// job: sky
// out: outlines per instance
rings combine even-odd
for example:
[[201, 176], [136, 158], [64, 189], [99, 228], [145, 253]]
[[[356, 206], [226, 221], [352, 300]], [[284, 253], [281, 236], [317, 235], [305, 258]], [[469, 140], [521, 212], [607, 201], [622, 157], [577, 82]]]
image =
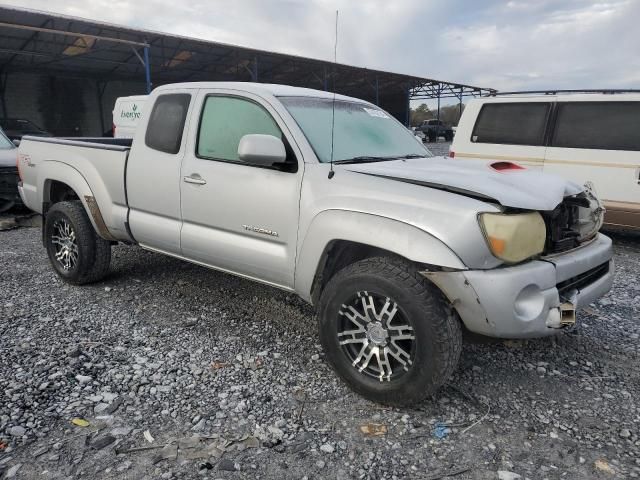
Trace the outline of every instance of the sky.
[[327, 60], [333, 59], [335, 11], [339, 10], [338, 59], [341, 63], [505, 90], [580, 88], [639, 88], [640, 81], [640, 0], [595, 1], [591, 0], [234, 0], [190, 0], [182, 5], [174, 0], [17, 0], [5, 4], [59, 13], [113, 23]]

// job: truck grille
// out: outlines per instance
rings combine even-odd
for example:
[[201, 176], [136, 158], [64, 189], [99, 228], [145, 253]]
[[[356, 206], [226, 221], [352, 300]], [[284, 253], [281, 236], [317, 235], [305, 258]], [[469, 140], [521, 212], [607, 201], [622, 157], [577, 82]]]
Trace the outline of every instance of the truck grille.
[[581, 274], [566, 280], [558, 284], [557, 288], [560, 294], [570, 290], [577, 289], [579, 290], [601, 278], [609, 272], [609, 262], [606, 262]]
[[8, 195], [13, 197], [18, 195], [17, 189], [18, 179], [18, 171], [16, 167], [0, 167], [0, 194], [4, 196]]

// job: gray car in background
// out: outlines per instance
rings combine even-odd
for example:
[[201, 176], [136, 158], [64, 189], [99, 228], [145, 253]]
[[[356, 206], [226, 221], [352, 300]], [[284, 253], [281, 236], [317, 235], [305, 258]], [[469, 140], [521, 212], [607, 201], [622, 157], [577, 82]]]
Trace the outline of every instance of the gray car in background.
[[22, 204], [18, 191], [17, 186], [19, 179], [18, 171], [16, 163], [17, 154], [17, 150], [15, 146], [4, 133], [0, 128], [0, 213], [8, 210], [17, 204]]

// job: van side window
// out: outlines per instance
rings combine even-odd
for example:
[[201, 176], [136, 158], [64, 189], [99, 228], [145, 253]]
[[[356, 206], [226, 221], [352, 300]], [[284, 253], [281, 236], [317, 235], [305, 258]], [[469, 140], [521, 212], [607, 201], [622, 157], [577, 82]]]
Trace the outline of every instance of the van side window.
[[558, 113], [551, 145], [555, 147], [593, 149], [640, 151], [640, 102], [564, 102], [558, 103]]
[[236, 97], [214, 96], [209, 96], [206, 100], [202, 113], [198, 135], [197, 150], [197, 156], [201, 158], [234, 162], [240, 162], [238, 155], [238, 148], [241, 138], [248, 134], [265, 134], [274, 136], [282, 139], [282, 134], [275, 121], [265, 109], [252, 101]]
[[488, 103], [483, 105], [473, 130], [471, 141], [475, 143], [485, 143], [539, 146], [544, 145], [545, 132], [551, 104], [539, 102], [531, 102], [527, 103]]
[[187, 113], [191, 97], [189, 94], [165, 94], [157, 97], [151, 113], [147, 127], [145, 138], [145, 142], [148, 147], [165, 153], [174, 154], [179, 153]]

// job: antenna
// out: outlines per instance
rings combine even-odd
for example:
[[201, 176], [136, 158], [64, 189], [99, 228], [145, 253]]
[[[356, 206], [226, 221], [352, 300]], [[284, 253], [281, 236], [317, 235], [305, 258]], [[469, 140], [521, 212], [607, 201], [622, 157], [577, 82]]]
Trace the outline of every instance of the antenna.
[[330, 167], [330, 171], [328, 175], [329, 180], [333, 178], [335, 174], [333, 167], [334, 155], [334, 138], [335, 116], [335, 108], [336, 94], [335, 81], [336, 73], [337, 55], [338, 33], [338, 17], [339, 11], [336, 9], [335, 28], [334, 58], [332, 81], [333, 98], [332, 103], [332, 113], [331, 136], [331, 146]]

